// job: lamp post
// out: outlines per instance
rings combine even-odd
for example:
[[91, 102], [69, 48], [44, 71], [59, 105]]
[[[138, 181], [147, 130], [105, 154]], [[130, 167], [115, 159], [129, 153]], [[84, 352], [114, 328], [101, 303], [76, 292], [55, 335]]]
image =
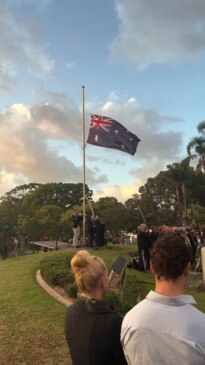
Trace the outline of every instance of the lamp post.
[[142, 211], [138, 205], [135, 209], [134, 207], [134, 210], [139, 210], [140, 213], [143, 219], [144, 224], [146, 224], [147, 226], [145, 218]]

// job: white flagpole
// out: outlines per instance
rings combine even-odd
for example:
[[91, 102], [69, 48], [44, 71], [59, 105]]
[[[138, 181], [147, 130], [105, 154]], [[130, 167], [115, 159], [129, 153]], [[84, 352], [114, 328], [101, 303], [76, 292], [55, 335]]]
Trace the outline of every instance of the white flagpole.
[[86, 181], [85, 166], [85, 97], [84, 92], [85, 86], [82, 86], [82, 141], [83, 159], [83, 240], [82, 244], [85, 245], [86, 245], [86, 235], [85, 228], [86, 224], [85, 205], [86, 200], [85, 185]]

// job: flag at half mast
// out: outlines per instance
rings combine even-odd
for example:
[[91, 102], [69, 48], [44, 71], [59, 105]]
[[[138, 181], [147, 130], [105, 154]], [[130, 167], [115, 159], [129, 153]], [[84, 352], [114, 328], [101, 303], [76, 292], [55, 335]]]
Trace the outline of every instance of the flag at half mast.
[[132, 133], [128, 130], [121, 124], [113, 119], [108, 117], [91, 114], [91, 117], [89, 133], [87, 143], [98, 146], [115, 149], [134, 155], [136, 151], [138, 144], [140, 140], [136, 135]]

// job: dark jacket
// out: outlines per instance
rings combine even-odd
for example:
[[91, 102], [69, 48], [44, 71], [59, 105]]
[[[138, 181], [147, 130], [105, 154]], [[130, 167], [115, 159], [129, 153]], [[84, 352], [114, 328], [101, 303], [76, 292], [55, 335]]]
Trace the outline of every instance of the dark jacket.
[[142, 250], [147, 251], [149, 246], [149, 241], [147, 233], [142, 231], [139, 231], [138, 236], [137, 234], [138, 247], [140, 251]]
[[76, 228], [81, 227], [82, 220], [83, 220], [82, 216], [75, 214], [72, 216], [73, 226], [73, 228]]
[[106, 303], [99, 301], [92, 302], [82, 298], [78, 298], [74, 304], [68, 307], [65, 320], [65, 335], [69, 347], [73, 365], [127, 365], [120, 342], [120, 336], [122, 317], [111, 309]]

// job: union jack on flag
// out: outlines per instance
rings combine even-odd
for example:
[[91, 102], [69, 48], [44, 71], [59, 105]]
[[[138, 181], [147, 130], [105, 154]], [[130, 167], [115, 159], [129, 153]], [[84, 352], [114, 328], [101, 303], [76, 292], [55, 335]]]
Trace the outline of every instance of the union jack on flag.
[[117, 149], [130, 154], [133, 155], [135, 154], [138, 144], [140, 140], [136, 135], [132, 133], [128, 130], [121, 124], [113, 119], [108, 117], [96, 115], [91, 114], [90, 128], [87, 143], [99, 146], [110, 148]]
[[91, 117], [90, 128], [94, 128], [99, 129], [100, 127], [104, 129], [107, 132], [109, 132], [109, 127], [113, 126], [112, 125], [112, 123], [111, 119], [106, 117], [94, 115], [91, 114]]

